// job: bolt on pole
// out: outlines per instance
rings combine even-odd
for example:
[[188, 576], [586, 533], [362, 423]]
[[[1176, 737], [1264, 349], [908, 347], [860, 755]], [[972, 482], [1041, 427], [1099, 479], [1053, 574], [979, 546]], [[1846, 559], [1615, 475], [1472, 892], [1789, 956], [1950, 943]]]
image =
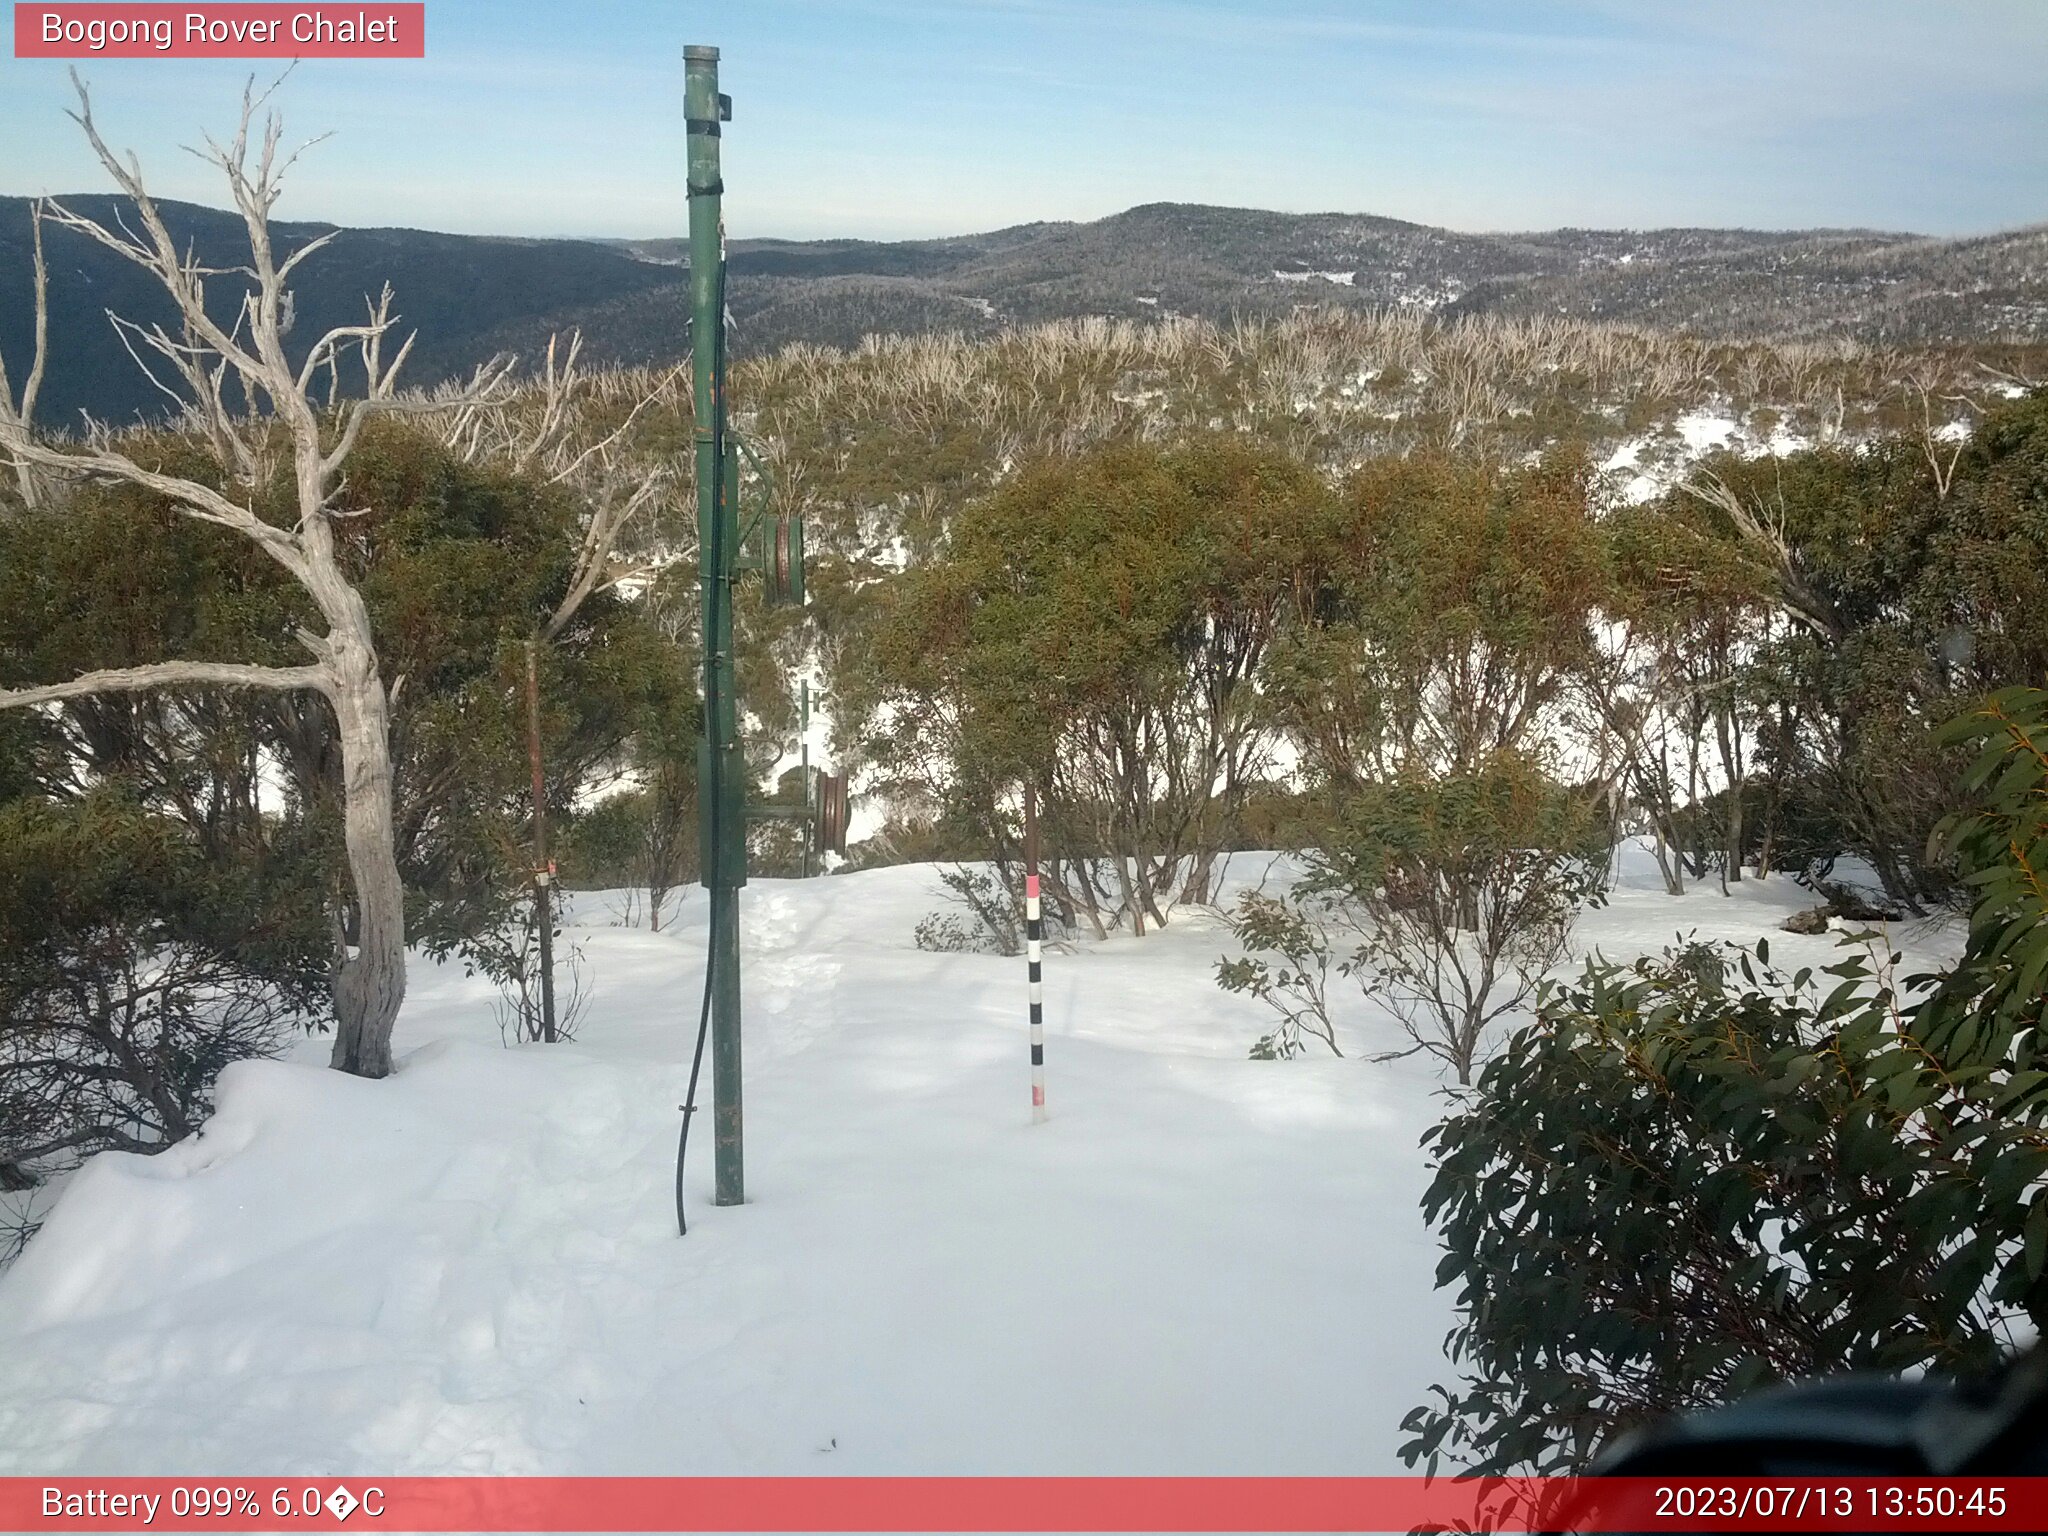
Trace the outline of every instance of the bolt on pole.
[[703, 664], [703, 728], [699, 757], [700, 851], [710, 910], [707, 963], [712, 969], [710, 1026], [714, 1103], [715, 1205], [744, 1203], [741, 1071], [741, 998], [738, 929], [739, 887], [745, 882], [745, 766], [740, 756], [735, 688], [732, 600], [738, 529], [735, 486], [729, 482], [726, 446], [724, 256], [721, 206], [720, 123], [730, 117], [730, 102], [718, 92], [718, 49], [693, 45], [685, 50], [695, 470], [700, 544]]

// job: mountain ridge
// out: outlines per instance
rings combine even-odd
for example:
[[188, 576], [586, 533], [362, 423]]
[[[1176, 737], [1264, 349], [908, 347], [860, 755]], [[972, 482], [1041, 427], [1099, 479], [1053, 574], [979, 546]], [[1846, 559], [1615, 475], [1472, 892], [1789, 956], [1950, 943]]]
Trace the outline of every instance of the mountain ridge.
[[[1285, 313], [1305, 303], [1407, 309], [1441, 317], [1561, 315], [1725, 337], [1828, 338], [1896, 345], [2048, 342], [2048, 224], [1958, 238], [1862, 229], [1581, 229], [1473, 234], [1373, 214], [1295, 213], [1154, 201], [1093, 221], [1038, 221], [977, 233], [909, 241], [741, 239], [730, 242], [730, 305], [737, 351], [759, 352], [797, 341], [848, 348], [870, 333], [949, 331], [983, 335], [1016, 325], [1094, 314], [1143, 322], [1178, 313], [1216, 319]], [[295, 297], [306, 334], [361, 318], [363, 298], [391, 281], [399, 310], [420, 333], [409, 368], [416, 385], [461, 375], [500, 349], [532, 357], [553, 330], [581, 327], [592, 359], [636, 364], [677, 358], [686, 344], [686, 242], [457, 235], [400, 226], [346, 228], [322, 221], [281, 221], [274, 227], [286, 248], [337, 229], [341, 237], [302, 270]], [[51, 269], [53, 351], [38, 416], [46, 425], [77, 426], [80, 411], [115, 422], [161, 413], [168, 402], [130, 362], [101, 312], [168, 321], [168, 307], [139, 270], [73, 232], [45, 225]], [[17, 382], [26, 373], [31, 335], [27, 198], [0, 198], [0, 348]], [[161, 202], [175, 236], [210, 260], [230, 258], [242, 231], [238, 216], [200, 204]], [[126, 199], [93, 193], [60, 200], [104, 220]]]

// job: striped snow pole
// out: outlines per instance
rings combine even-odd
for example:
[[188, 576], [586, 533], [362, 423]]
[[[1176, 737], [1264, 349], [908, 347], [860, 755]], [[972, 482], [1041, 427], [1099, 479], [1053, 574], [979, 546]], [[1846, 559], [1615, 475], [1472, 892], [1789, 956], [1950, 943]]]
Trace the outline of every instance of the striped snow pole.
[[1025, 845], [1025, 892], [1030, 1038], [1032, 1110], [1033, 1124], [1047, 1120], [1044, 1074], [1043, 1001], [1042, 988], [1042, 946], [1043, 932], [1038, 865], [1038, 839], [1034, 791], [1028, 784], [1024, 791]]

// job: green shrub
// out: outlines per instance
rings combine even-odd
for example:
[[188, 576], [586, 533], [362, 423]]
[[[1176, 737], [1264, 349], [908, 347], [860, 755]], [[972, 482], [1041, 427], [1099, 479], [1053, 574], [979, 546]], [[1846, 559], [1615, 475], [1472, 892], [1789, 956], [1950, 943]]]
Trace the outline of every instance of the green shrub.
[[187, 830], [107, 790], [70, 805], [26, 798], [0, 808], [0, 937], [0, 1188], [24, 1185], [103, 1149], [150, 1152], [194, 1131], [208, 1112], [214, 1079], [230, 1061], [275, 1050], [297, 1030], [325, 1022], [327, 935], [316, 888], [282, 865], [208, 862]]
[[1438, 1283], [1459, 1285], [1459, 1323], [1447, 1342], [1467, 1379], [1409, 1415], [1404, 1458], [1434, 1465], [1445, 1454], [1478, 1473], [1576, 1469], [1613, 1433], [1645, 1419], [1725, 1400], [1763, 1382], [1853, 1367], [1962, 1369], [1990, 1363], [2008, 1347], [2015, 1321], [2048, 1326], [2048, 1040], [2043, 1040], [2048, 924], [2048, 693], [2001, 693], [1948, 729], [1948, 743], [1978, 752], [1964, 785], [1981, 803], [1945, 826], [1944, 839], [1978, 898], [1964, 958], [1948, 976], [1893, 983], [1889, 967], [1854, 955], [1816, 976], [1772, 971], [1763, 943], [1752, 954], [1695, 945], [1625, 968], [1595, 963], [1577, 984], [1549, 993], [1535, 1022], [1515, 1032], [1453, 1114], [1425, 1138], [1436, 1168], [1424, 1207], [1446, 1243]]
[[1563, 958], [1580, 908], [1603, 901], [1597, 844], [1599, 825], [1585, 794], [1551, 780], [1538, 765], [1512, 752], [1496, 752], [1470, 771], [1433, 779], [1417, 774], [1356, 786], [1343, 797], [1329, 845], [1311, 852], [1303, 879], [1284, 902], [1251, 892], [1240, 899], [1230, 924], [1247, 955], [1218, 963], [1219, 987], [1260, 998], [1282, 1018], [1280, 1027], [1253, 1047], [1255, 1057], [1289, 1057], [1312, 1035], [1337, 1051], [1327, 983], [1333, 969], [1393, 1016], [1411, 1043], [1378, 1058], [1425, 1052], [1445, 1062], [1467, 1084], [1494, 1023], [1528, 1003], [1543, 976]]

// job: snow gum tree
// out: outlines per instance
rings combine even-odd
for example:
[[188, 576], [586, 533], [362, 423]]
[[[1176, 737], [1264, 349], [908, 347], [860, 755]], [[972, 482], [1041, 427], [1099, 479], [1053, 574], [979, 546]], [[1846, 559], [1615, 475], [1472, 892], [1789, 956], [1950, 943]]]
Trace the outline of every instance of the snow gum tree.
[[1338, 524], [1319, 551], [1303, 623], [1289, 627], [1274, 650], [1269, 687], [1311, 775], [1333, 790], [1405, 773], [1467, 773], [1496, 751], [1527, 751], [1589, 651], [1592, 614], [1605, 583], [1603, 542], [1588, 507], [1585, 463], [1564, 453], [1513, 473], [1482, 462], [1428, 453], [1368, 462], [1344, 486]]
[[1587, 507], [1583, 462], [1567, 455], [1514, 474], [1444, 455], [1368, 464], [1347, 484], [1341, 517], [1317, 556], [1298, 622], [1284, 630], [1270, 669], [1270, 692], [1322, 807], [1306, 878], [1284, 903], [1254, 895], [1241, 902], [1233, 924], [1247, 954], [1219, 964], [1218, 983], [1276, 1007], [1297, 1039], [1304, 1030], [1335, 1047], [1325, 971], [1334, 967], [1391, 1012], [1411, 1042], [1383, 1056], [1428, 1051], [1468, 1082], [1490, 1025], [1529, 999], [1542, 975], [1563, 955], [1577, 910], [1600, 891], [1601, 833], [1592, 793], [1559, 782], [1557, 727], [1568, 684], [1590, 657], [1593, 616], [1606, 581], [1603, 542]]
[[1231, 837], [1246, 791], [1266, 766], [1278, 725], [1255, 686], [1265, 656], [1295, 606], [1308, 555], [1329, 517], [1329, 493], [1310, 469], [1272, 450], [1237, 441], [1200, 439], [1171, 448], [1126, 443], [1036, 464], [967, 510], [954, 524], [944, 556], [906, 576], [880, 629], [874, 657], [894, 725], [891, 756], [924, 766], [928, 782], [998, 832], [1006, 795], [1027, 779], [1037, 784], [1044, 809], [1048, 890], [1058, 905], [1092, 923], [1163, 924], [1177, 899], [1206, 900], [1214, 862]]
[[[1763, 575], [1761, 604], [1747, 594], [1732, 636], [1734, 689], [1699, 693], [1706, 714], [1745, 708], [1766, 782], [1757, 828], [1775, 860], [1799, 863], [1853, 851], [1869, 861], [1892, 901], [1908, 908], [1961, 899], [1944, 864], [1928, 857], [1929, 833], [1958, 803], [1959, 760], [1940, 740], [1939, 723], [2002, 687], [2038, 684], [2048, 670], [2048, 536], [2039, 511], [2048, 492], [2048, 394], [2038, 393], [1987, 409], [1968, 442], [1931, 460], [1923, 434], [1884, 435], [1856, 449], [1818, 449], [1767, 461], [1722, 455], [1700, 465], [1684, 489], [1648, 515], [1738, 554]], [[1708, 682], [1718, 662], [1709, 633], [1671, 647], [1673, 668]]]
[[[1422, 1051], [1445, 1062], [1461, 1084], [1469, 1083], [1490, 1025], [1530, 1001], [1546, 973], [1565, 955], [1574, 919], [1583, 905], [1600, 900], [1600, 823], [1585, 795], [1558, 784], [1529, 760], [1501, 752], [1470, 771], [1435, 779], [1416, 776], [1362, 786], [1347, 797], [1324, 846], [1308, 853], [1308, 873], [1284, 900], [1248, 891], [1233, 914], [1232, 929], [1247, 954], [1218, 964], [1220, 986], [1258, 997], [1279, 1012], [1297, 1039], [1303, 1030], [1337, 1049], [1327, 974], [1346, 977], [1393, 1015], [1411, 1044], [1377, 1053], [1380, 1060]], [[1253, 1053], [1289, 1055], [1287, 1028]]]
[[[1668, 892], [1682, 895], [1686, 876], [1703, 877], [1710, 853], [1718, 851], [1724, 880], [1739, 880], [1749, 835], [1745, 804], [1754, 742], [1772, 723], [1753, 697], [1756, 655], [1780, 627], [1773, 612], [1771, 571], [1752, 546], [1693, 505], [1682, 502], [1618, 509], [1603, 524], [1612, 577], [1601, 606], [1604, 625], [1586, 665], [1576, 676], [1592, 736], [1603, 741], [1617, 798], [1641, 811], [1654, 835], [1654, 850]], [[1712, 848], [1701, 803], [1720, 785], [1721, 824]]]

